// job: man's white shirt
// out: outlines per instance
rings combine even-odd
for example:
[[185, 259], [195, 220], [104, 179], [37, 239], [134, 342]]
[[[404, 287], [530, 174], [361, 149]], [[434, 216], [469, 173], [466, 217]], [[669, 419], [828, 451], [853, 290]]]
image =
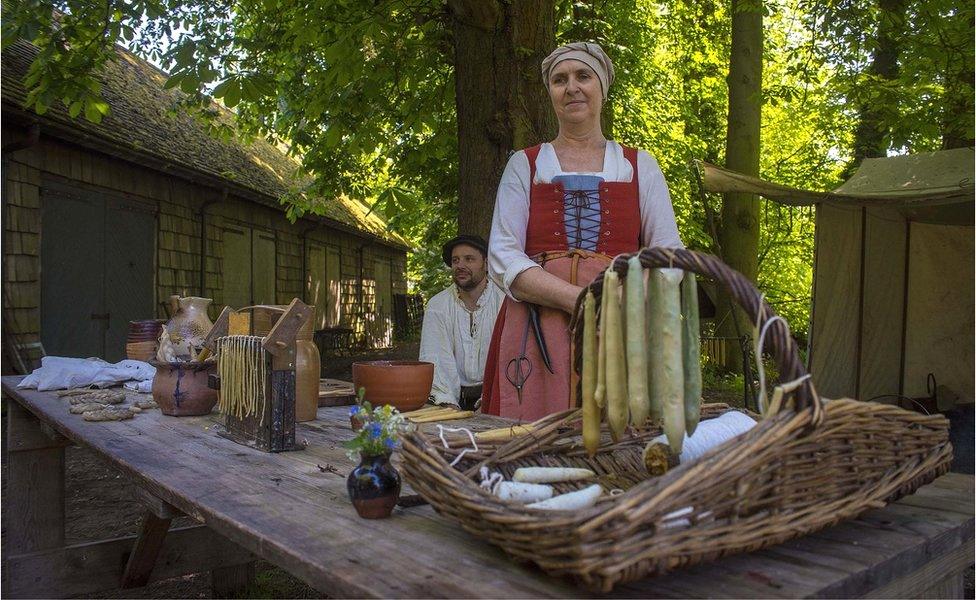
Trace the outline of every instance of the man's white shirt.
[[485, 364], [494, 324], [504, 297], [502, 290], [489, 279], [474, 311], [469, 311], [461, 299], [456, 285], [452, 285], [431, 298], [426, 307], [423, 324], [419, 360], [434, 363], [434, 378], [431, 394], [437, 404], [458, 404], [461, 387], [480, 385], [483, 381]]

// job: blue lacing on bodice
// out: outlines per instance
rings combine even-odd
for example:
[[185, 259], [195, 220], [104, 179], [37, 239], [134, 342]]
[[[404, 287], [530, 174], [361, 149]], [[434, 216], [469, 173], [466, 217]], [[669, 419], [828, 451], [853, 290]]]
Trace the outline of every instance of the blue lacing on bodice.
[[604, 178], [593, 175], [561, 175], [553, 178], [553, 183], [562, 184], [564, 192], [563, 202], [565, 231], [567, 238], [567, 246], [571, 249], [576, 248], [596, 252], [601, 226], [601, 216], [599, 186]]

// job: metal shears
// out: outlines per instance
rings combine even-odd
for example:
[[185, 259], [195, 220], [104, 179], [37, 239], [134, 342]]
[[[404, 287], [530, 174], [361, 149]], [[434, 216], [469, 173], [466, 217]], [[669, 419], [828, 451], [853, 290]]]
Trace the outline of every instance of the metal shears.
[[554, 373], [551, 366], [551, 362], [541, 327], [537, 305], [527, 303], [528, 316], [522, 338], [519, 354], [508, 362], [506, 369], [506, 378], [516, 389], [518, 402], [521, 406], [523, 388], [532, 371], [532, 364], [526, 353], [529, 330], [532, 329], [543, 361], [546, 368], [550, 373]]

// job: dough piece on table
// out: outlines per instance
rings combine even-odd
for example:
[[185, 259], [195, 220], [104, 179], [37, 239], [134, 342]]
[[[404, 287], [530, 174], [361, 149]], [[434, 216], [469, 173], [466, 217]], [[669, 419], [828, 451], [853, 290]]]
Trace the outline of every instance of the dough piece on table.
[[129, 408], [120, 407], [107, 407], [102, 409], [83, 413], [83, 418], [87, 421], [111, 421], [124, 420], [133, 418], [134, 414]]
[[100, 403], [90, 402], [91, 403], [72, 404], [69, 409], [70, 414], [83, 414], [83, 413], [107, 408], [109, 405]]
[[70, 397], [69, 402], [72, 404], [81, 404], [95, 402], [105, 404], [120, 404], [125, 400], [125, 396], [124, 392], [115, 390], [96, 390], [87, 394]]
[[144, 399], [138, 399], [133, 402], [133, 405], [143, 410], [148, 409], [153, 409], [158, 408], [158, 404], [154, 400], [150, 398], [146, 398]]

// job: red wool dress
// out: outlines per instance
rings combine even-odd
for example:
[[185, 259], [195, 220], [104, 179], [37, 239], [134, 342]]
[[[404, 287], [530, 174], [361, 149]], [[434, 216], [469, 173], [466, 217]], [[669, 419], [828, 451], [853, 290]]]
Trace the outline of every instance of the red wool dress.
[[[631, 182], [602, 182], [599, 189], [600, 207], [600, 229], [596, 252], [568, 247], [564, 219], [564, 189], [559, 183], [534, 183], [537, 159], [541, 146], [525, 149], [530, 168], [530, 200], [525, 253], [547, 271], [575, 285], [586, 285], [608, 266], [613, 256], [639, 250], [641, 227], [636, 149], [624, 147], [624, 156], [632, 165], [633, 175]], [[510, 361], [520, 354], [528, 313], [526, 305], [506, 297], [496, 320], [486, 362], [483, 412], [524, 421], [532, 421], [574, 405], [576, 375], [571, 368], [572, 349], [568, 314], [558, 309], [539, 307], [542, 329], [554, 373], [547, 372], [531, 330], [525, 353], [531, 365], [531, 372], [523, 387], [521, 404], [516, 389], [506, 376]]]

